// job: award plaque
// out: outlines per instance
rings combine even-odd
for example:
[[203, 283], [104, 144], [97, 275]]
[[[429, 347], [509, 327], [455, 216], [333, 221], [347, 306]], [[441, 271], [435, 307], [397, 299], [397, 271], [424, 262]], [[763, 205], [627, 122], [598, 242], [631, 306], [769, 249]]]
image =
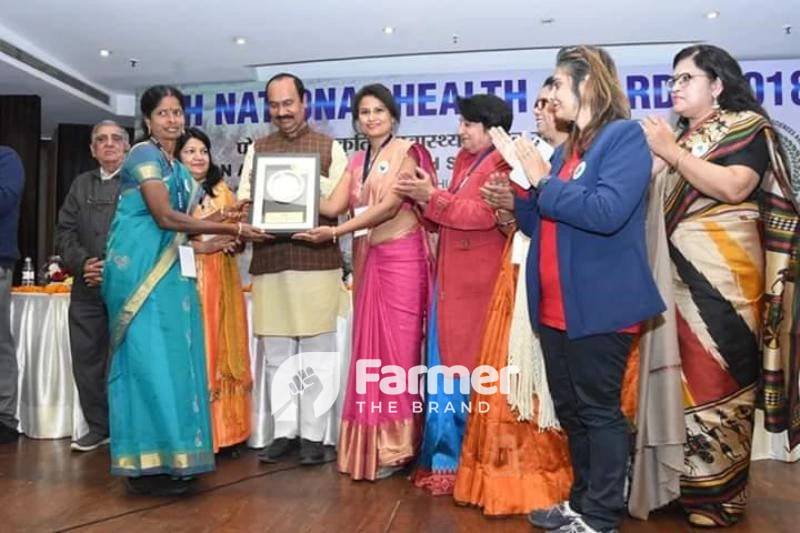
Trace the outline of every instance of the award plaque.
[[256, 153], [253, 168], [252, 205], [252, 225], [271, 233], [292, 233], [305, 231], [318, 226], [319, 189], [320, 185], [319, 158], [318, 154], [276, 154]]

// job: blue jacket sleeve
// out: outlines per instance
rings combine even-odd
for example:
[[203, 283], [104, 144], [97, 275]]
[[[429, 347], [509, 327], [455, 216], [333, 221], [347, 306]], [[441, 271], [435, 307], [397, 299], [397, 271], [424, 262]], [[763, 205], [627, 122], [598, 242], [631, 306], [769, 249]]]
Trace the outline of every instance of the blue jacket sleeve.
[[11, 211], [20, 203], [24, 186], [24, 173], [21, 160], [15, 151], [9, 148], [0, 147], [0, 212], [6, 212]]
[[537, 208], [537, 193], [535, 188], [525, 192], [525, 197], [515, 196], [514, 203], [514, 213], [517, 223], [518, 228], [528, 237], [532, 237], [534, 217], [536, 216], [535, 212]]
[[597, 180], [593, 191], [578, 182], [552, 179], [540, 188], [538, 204], [541, 215], [583, 230], [603, 234], [612, 234], [619, 230], [634, 212], [649, 184], [652, 160], [644, 134], [637, 122], [625, 121], [608, 127], [618, 126], [610, 133], [611, 137], [598, 158]]

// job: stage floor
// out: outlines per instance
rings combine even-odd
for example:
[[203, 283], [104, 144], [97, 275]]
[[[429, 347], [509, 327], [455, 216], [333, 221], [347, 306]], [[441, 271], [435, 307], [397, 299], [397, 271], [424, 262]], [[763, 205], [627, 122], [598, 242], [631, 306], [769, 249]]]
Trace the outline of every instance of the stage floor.
[[[163, 532], [242, 531], [283, 532], [479, 532], [535, 532], [522, 516], [487, 519], [475, 508], [457, 507], [449, 497], [430, 497], [400, 476], [374, 483], [353, 481], [337, 473], [333, 464], [316, 467], [301, 467], [293, 460], [270, 466], [260, 464], [251, 449], [238, 458], [223, 457], [218, 460], [217, 472], [202, 477], [194, 494], [188, 497], [165, 499], [127, 495], [121, 482], [109, 475], [107, 448], [83, 454], [70, 452], [68, 440], [31, 440], [23, 438], [16, 444], [0, 445], [0, 531]], [[798, 531], [800, 520], [800, 463], [788, 464], [772, 461], [754, 462], [751, 471], [751, 499], [746, 517], [742, 523], [725, 531], [769, 533]], [[621, 531], [633, 533], [691, 531], [676, 508], [657, 512], [647, 523], [627, 518]]]

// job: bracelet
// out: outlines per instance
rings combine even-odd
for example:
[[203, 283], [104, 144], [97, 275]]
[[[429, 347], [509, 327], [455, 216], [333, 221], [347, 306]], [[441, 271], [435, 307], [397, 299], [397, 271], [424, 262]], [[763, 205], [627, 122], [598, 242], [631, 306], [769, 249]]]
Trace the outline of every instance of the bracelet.
[[689, 153], [688, 151], [681, 149], [680, 150], [681, 152], [676, 159], [673, 168], [679, 172], [680, 172], [680, 164], [683, 160]]
[[333, 243], [336, 243], [337, 241], [337, 237], [336, 228], [335, 226], [331, 226], [332, 235], [332, 239]]
[[240, 237], [241, 237], [243, 226], [241, 222], [237, 222], [238, 226], [237, 238]]
[[498, 226], [502, 227], [507, 226], [512, 224], [516, 221], [515, 217], [505, 221], [501, 220], [500, 215], [500, 211], [508, 212], [502, 209], [498, 209], [494, 211], [495, 220]]

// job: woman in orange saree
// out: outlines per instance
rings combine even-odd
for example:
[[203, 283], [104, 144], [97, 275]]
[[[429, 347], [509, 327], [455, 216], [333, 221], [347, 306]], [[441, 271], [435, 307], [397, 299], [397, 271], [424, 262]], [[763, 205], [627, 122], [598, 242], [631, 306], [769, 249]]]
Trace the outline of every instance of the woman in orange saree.
[[[192, 243], [196, 253], [197, 283], [203, 314], [207, 370], [209, 386], [214, 452], [246, 441], [251, 431], [251, 391], [252, 385], [245, 306], [236, 256], [228, 254], [236, 243], [225, 237], [201, 237]], [[202, 184], [205, 194], [192, 213], [195, 218], [219, 221], [237, 221], [239, 213], [235, 196], [222, 179], [219, 169], [214, 165], [210, 155], [210, 141], [204, 132], [196, 128], [189, 128], [179, 142], [178, 148], [181, 160], [189, 169], [194, 179]]]
[[[480, 506], [486, 515], [524, 514], [536, 509], [546, 508], [566, 499], [572, 483], [572, 474], [566, 437], [561, 430], [540, 428], [538, 424], [538, 400], [534, 399], [534, 415], [531, 420], [521, 421], [510, 405], [506, 395], [499, 391], [488, 396], [473, 392], [470, 404], [478, 406], [468, 420], [454, 491], [454, 498], [458, 504]], [[514, 311], [518, 266], [512, 264], [510, 245], [506, 250], [485, 323], [478, 365], [488, 365], [498, 369], [508, 365], [508, 349], [511, 324]], [[635, 344], [626, 368], [622, 391], [622, 410], [628, 420], [633, 420], [636, 410], [639, 365], [638, 352]]]

